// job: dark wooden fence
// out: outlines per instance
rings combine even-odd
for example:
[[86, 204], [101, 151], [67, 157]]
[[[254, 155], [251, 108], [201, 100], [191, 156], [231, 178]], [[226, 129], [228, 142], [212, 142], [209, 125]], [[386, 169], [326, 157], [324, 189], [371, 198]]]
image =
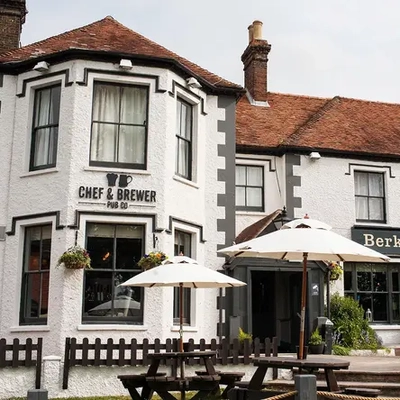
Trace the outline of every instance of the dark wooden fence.
[[[84, 338], [81, 343], [77, 342], [76, 338], [66, 338], [63, 377], [63, 389], [68, 389], [69, 369], [74, 366], [146, 366], [150, 364], [148, 356], [149, 353], [166, 351], [165, 352], [178, 351], [178, 339], [167, 339], [165, 343], [161, 343], [160, 339], [156, 339], [151, 344], [148, 339], [144, 339], [142, 343], [138, 343], [135, 338], [128, 342], [122, 339], [115, 343], [110, 337], [106, 343], [102, 343], [100, 339], [96, 339], [93, 343], [89, 343], [88, 339]], [[209, 344], [202, 338], [198, 344], [191, 339], [185, 344], [185, 351], [191, 351], [198, 350], [202, 351], [207, 350], [213, 350], [218, 353], [213, 359], [213, 364], [226, 365], [230, 364], [235, 365], [243, 364], [246, 365], [250, 364], [253, 357], [277, 355], [278, 351], [277, 339], [275, 336], [272, 341], [268, 338], [263, 342], [256, 338], [252, 343], [246, 341], [242, 344], [235, 338], [232, 343], [225, 339], [219, 343], [213, 338]], [[200, 364], [200, 359], [190, 359], [188, 365]], [[273, 371], [274, 379], [277, 377], [277, 369]], [[171, 365], [169, 359], [165, 365]]]
[[[35, 384], [35, 389], [40, 389], [41, 385], [42, 357], [42, 344], [43, 346], [42, 338], [38, 338], [36, 345], [31, 338], [26, 339], [26, 344], [21, 344], [18, 338], [13, 339], [12, 344], [7, 344], [6, 339], [2, 338], [0, 341], [0, 368], [10, 367], [15, 368], [23, 366], [26, 367], [36, 367]], [[36, 353], [36, 357], [34, 357], [34, 353]]]

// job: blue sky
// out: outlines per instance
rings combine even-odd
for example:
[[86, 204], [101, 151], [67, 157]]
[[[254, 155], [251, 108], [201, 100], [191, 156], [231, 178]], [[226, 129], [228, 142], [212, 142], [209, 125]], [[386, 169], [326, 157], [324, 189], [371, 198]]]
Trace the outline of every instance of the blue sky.
[[243, 84], [243, 72], [240, 57], [247, 44], [247, 28], [254, 19], [263, 20], [263, 36], [273, 46], [269, 58], [268, 85], [269, 91], [327, 97], [337, 95], [379, 101], [400, 102], [399, 78], [400, 62], [400, 32], [398, 19], [400, 4], [397, 0], [286, 0], [205, 0], [199, 1], [165, 0], [71, 0], [64, 2], [57, 0], [27, 0], [28, 13], [22, 36], [23, 45], [49, 37], [111, 15], [125, 25], [209, 70], [239, 84]]

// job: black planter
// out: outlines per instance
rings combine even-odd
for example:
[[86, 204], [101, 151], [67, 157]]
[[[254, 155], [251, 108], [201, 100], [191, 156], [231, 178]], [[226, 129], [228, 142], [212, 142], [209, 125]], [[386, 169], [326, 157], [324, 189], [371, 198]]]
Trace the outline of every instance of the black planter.
[[325, 343], [320, 343], [322, 344], [314, 345], [309, 344], [308, 346], [308, 350], [310, 354], [323, 354], [324, 352]]
[[[304, 346], [303, 349], [303, 359], [306, 359], [308, 354], [308, 346]], [[299, 350], [299, 346], [296, 346], [297, 355], [297, 359], [300, 359]]]

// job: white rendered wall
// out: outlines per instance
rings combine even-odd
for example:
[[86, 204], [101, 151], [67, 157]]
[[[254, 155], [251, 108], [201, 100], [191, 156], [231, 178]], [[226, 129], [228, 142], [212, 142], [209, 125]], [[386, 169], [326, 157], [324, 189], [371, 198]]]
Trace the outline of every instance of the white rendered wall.
[[[217, 270], [224, 262], [216, 253], [217, 243], [224, 243], [224, 233], [217, 233], [217, 218], [224, 217], [224, 209], [217, 206], [217, 194], [225, 188], [217, 180], [217, 168], [223, 161], [217, 154], [217, 145], [225, 142], [224, 134], [217, 132], [217, 121], [225, 117], [223, 110], [217, 108], [217, 97], [209, 95], [198, 89], [193, 90], [193, 95], [177, 88], [173, 94], [173, 80], [185, 87], [185, 81], [173, 72], [158, 68], [134, 67], [133, 74], [154, 75], [159, 77], [158, 89], [166, 90], [163, 94], [156, 91], [156, 80], [144, 77], [109, 75], [97, 72], [88, 74], [88, 85], [78, 85], [84, 78], [84, 68], [119, 71], [114, 64], [74, 61], [51, 67], [49, 73], [69, 69], [69, 80], [76, 83], [65, 87], [66, 78], [64, 74], [27, 83], [26, 95], [19, 98], [15, 96], [23, 90], [23, 80], [40, 76], [38, 72], [28, 72], [14, 79], [6, 77], [0, 92], [0, 99], [10, 99], [0, 115], [9, 133], [8, 139], [0, 136], [2, 148], [12, 162], [0, 160], [5, 171], [11, 164], [11, 173], [0, 177], [0, 188], [10, 189], [8, 197], [1, 189], [0, 221], [10, 230], [12, 218], [34, 214], [60, 211], [60, 225], [74, 225], [75, 210], [106, 212], [112, 214], [113, 210], [101, 204], [79, 204], [78, 186], [92, 186], [107, 187], [106, 172], [125, 173], [133, 176], [132, 188], [157, 191], [157, 201], [153, 203], [133, 203], [126, 212], [144, 214], [140, 216], [81, 215], [78, 244], [85, 245], [85, 222], [134, 223], [146, 224], [146, 252], [153, 251], [153, 228], [168, 230], [171, 216], [192, 223], [188, 224], [176, 222], [172, 224], [172, 235], [166, 232], [156, 233], [157, 249], [173, 255], [175, 228], [193, 233], [193, 255], [200, 263]], [[162, 339], [178, 336], [178, 329], [172, 325], [172, 289], [145, 289], [144, 324], [137, 326], [115, 325], [82, 325], [83, 270], [72, 271], [56, 268], [57, 258], [75, 241], [75, 231], [69, 228], [57, 229], [55, 215], [17, 221], [14, 235], [7, 236], [6, 242], [0, 242], [0, 265], [2, 272], [0, 286], [3, 300], [0, 305], [0, 336], [8, 338], [44, 337], [44, 354], [63, 355], [65, 337], [113, 338]], [[93, 86], [93, 80], [149, 85], [148, 158], [147, 171], [94, 167], [89, 167], [89, 155]], [[48, 326], [19, 326], [19, 313], [22, 267], [23, 230], [26, 225], [52, 222], [52, 250]], [[33, 96], [35, 88], [61, 81], [62, 87], [57, 159], [57, 167], [48, 170], [29, 172], [29, 160]], [[195, 106], [195, 134], [196, 164], [194, 182], [188, 182], [175, 176], [175, 121], [177, 93]], [[193, 293], [193, 326], [187, 327], [186, 338], [215, 338], [218, 313], [216, 307], [216, 290], [202, 290]], [[200, 230], [197, 226], [202, 226], [205, 243], [200, 242]], [[157, 226], [153, 227], [151, 215], [157, 214]], [[205, 116], [201, 111], [201, 97], [204, 102]], [[3, 262], [1, 248], [6, 248]], [[15, 144], [12, 148], [11, 135]]]

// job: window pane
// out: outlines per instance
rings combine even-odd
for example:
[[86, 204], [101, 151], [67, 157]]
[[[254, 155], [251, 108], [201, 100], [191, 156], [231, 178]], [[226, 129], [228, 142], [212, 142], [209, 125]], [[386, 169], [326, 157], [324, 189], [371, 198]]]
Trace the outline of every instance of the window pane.
[[117, 245], [116, 252], [117, 256], [116, 263], [116, 269], [131, 269], [138, 268], [137, 263], [140, 259], [142, 252], [142, 239], [124, 238], [117, 238]]
[[378, 196], [383, 197], [384, 193], [383, 186], [383, 174], [374, 173], [370, 173], [369, 176], [369, 195], [372, 196]]
[[345, 291], [349, 291], [353, 290], [352, 277], [352, 271], [350, 270], [345, 270], [344, 273], [344, 289]]
[[387, 321], [388, 319], [387, 304], [387, 294], [378, 294], [374, 293], [373, 296], [373, 321]]
[[192, 112], [192, 108], [193, 107], [188, 104], [178, 101], [178, 114], [179, 118], [178, 123], [178, 135], [191, 141]]
[[365, 268], [362, 268], [358, 267], [357, 270], [357, 289], [360, 291], [371, 291], [371, 276], [370, 269], [369, 267]]
[[355, 179], [355, 194], [358, 195], [368, 196], [368, 173], [356, 172], [354, 173]]
[[127, 87], [123, 86], [121, 89], [121, 111], [120, 122], [122, 123], [140, 125], [145, 125], [147, 117], [147, 89], [143, 88], [133, 87]]
[[24, 262], [22, 281], [21, 306], [20, 319], [21, 323], [38, 324], [45, 324], [47, 320], [49, 288], [49, 278], [51, 251], [51, 225], [31, 227], [25, 229]]
[[236, 187], [236, 206], [239, 206], [244, 207], [246, 204], [246, 198], [245, 200], [246, 191], [244, 187]]
[[372, 270], [373, 271], [372, 275], [373, 279], [373, 290], [379, 292], [383, 291], [387, 291], [387, 282], [386, 267], [384, 266], [374, 266]]
[[112, 311], [111, 307], [106, 307], [109, 303], [104, 306], [104, 303], [111, 301], [112, 297], [112, 279], [113, 273], [110, 271], [99, 271], [87, 270], [85, 273], [85, 294], [84, 313], [88, 313], [88, 315], [97, 315], [100, 307], [100, 315], [108, 315]]
[[263, 185], [263, 172], [262, 168], [258, 167], [247, 167], [247, 185], [250, 186], [257, 186], [262, 187]]
[[144, 164], [145, 158], [145, 141], [146, 137], [145, 132], [145, 127], [133, 126], [122, 125], [120, 128], [119, 141], [119, 152], [118, 161], [123, 163]]
[[262, 207], [262, 189], [260, 188], [249, 188], [248, 186], [246, 191], [247, 197], [247, 204], [245, 204], [249, 207]]
[[359, 304], [361, 305], [365, 313], [368, 309], [372, 311], [372, 298], [371, 294], [359, 294], [358, 297]]
[[177, 173], [182, 176], [188, 178], [189, 178], [189, 143], [183, 140], [178, 138], [178, 146]]
[[369, 219], [372, 220], [377, 220], [381, 221], [384, 220], [384, 209], [383, 205], [384, 203], [383, 199], [379, 198], [369, 198], [369, 214], [370, 212]]
[[396, 268], [393, 272], [392, 270], [392, 290], [394, 291], [398, 291], [400, 290], [399, 285], [399, 273], [397, 269]]
[[60, 102], [61, 86], [57, 86], [52, 88], [50, 97], [51, 97], [50, 109], [48, 123], [51, 124], [57, 124], [58, 126], [59, 118]]
[[87, 238], [87, 249], [90, 255], [91, 259], [91, 267], [94, 269], [113, 269], [113, 263], [114, 247], [113, 243], [114, 241], [113, 237], [100, 237], [101, 233], [93, 237], [89, 236]]
[[118, 125], [107, 124], [99, 123], [93, 123], [92, 131], [91, 150], [91, 160], [96, 161], [100, 161], [111, 162], [115, 161], [116, 154], [117, 140]]
[[245, 186], [246, 184], [246, 167], [242, 166], [236, 166], [236, 185], [241, 185]]
[[35, 97], [35, 122], [34, 126], [37, 127], [48, 125], [49, 123], [50, 106], [51, 100], [51, 92], [50, 87], [46, 89], [38, 90]]
[[400, 295], [398, 294], [393, 294], [392, 297], [392, 307], [393, 317], [393, 321], [400, 321], [400, 312], [399, 308], [400, 302]]
[[191, 242], [192, 238], [191, 234], [184, 232], [182, 232], [177, 230], [175, 233], [174, 254], [177, 255], [182, 255], [186, 256], [191, 257]]
[[93, 113], [93, 121], [108, 122], [119, 123], [119, 113], [120, 91], [120, 87], [115, 85], [110, 85], [100, 84], [96, 83], [94, 90]]
[[356, 219], [359, 220], [368, 220], [369, 217], [368, 212], [368, 198], [366, 197], [356, 197]]

